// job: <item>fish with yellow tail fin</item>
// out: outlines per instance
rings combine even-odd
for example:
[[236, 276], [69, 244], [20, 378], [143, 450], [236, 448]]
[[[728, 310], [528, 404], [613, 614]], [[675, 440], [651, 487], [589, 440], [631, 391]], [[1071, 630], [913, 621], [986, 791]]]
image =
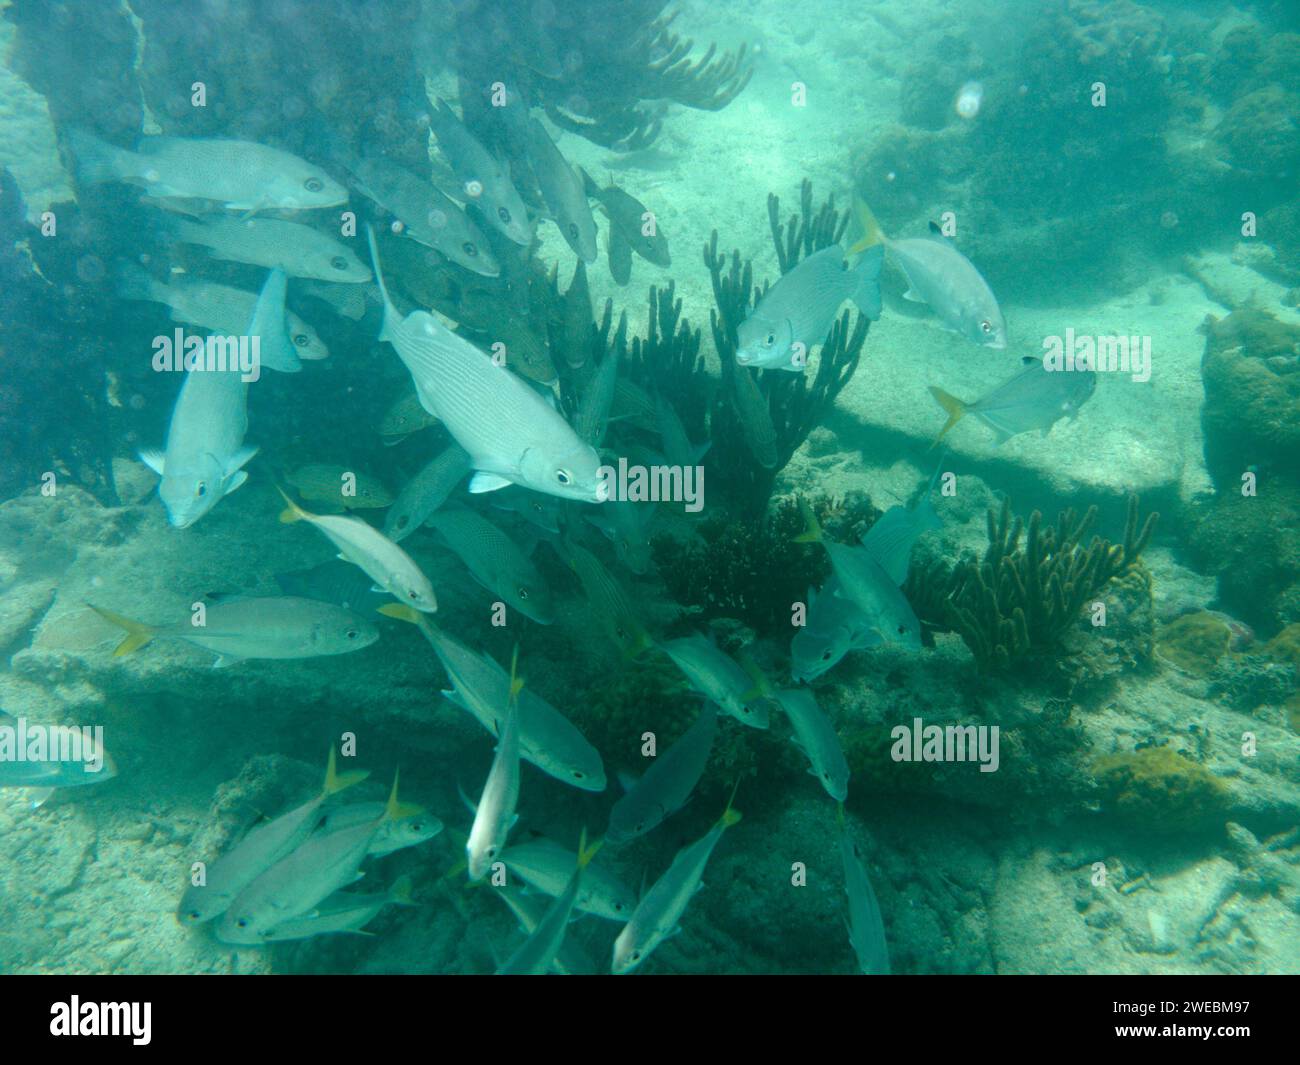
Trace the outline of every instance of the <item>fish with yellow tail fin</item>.
[[[381, 614], [417, 624], [435, 651], [453, 686], [442, 693], [454, 704], [472, 714], [492, 735], [499, 736], [504, 725], [510, 681], [508, 672], [489, 657], [467, 647], [434, 624], [430, 618], [396, 602], [380, 609]], [[521, 756], [554, 778], [586, 791], [603, 791], [607, 782], [600, 754], [568, 719], [534, 692], [525, 689], [518, 695]]]
[[218, 655], [213, 668], [224, 667], [246, 659], [293, 659], [350, 653], [370, 645], [379, 638], [378, 629], [367, 619], [341, 606], [313, 599], [286, 596], [238, 598], [206, 604], [202, 626], [190, 619], [161, 626], [149, 625], [88, 603], [100, 617], [126, 631], [126, 637], [114, 648], [113, 657], [122, 657], [160, 638], [180, 639]]
[[927, 304], [933, 310], [945, 327], [976, 343], [996, 349], [1005, 348], [1007, 336], [1005, 322], [993, 292], [975, 266], [931, 222], [931, 235], [925, 238], [891, 239], [884, 234], [869, 207], [859, 198], [855, 198], [855, 211], [864, 234], [848, 251], [848, 255], [867, 252], [882, 245], [907, 278], [909, 286], [904, 299]]
[[335, 750], [331, 747], [324, 783], [319, 795], [283, 814], [252, 829], [233, 847], [206, 867], [202, 885], [190, 885], [183, 895], [177, 910], [177, 918], [182, 924], [195, 925], [212, 920], [226, 912], [237, 896], [264, 872], [296, 850], [313, 831], [323, 807], [333, 796], [367, 779], [369, 771], [337, 772]]
[[866, 616], [866, 622], [884, 641], [915, 649], [920, 648], [920, 624], [910, 604], [903, 595], [870, 546], [850, 546], [825, 539], [819, 524], [808, 502], [801, 498], [798, 505], [805, 522], [805, 532], [794, 538], [797, 543], [821, 543], [829, 556], [836, 579], [834, 594], [852, 601]]
[[604, 843], [600, 839], [588, 847], [586, 829], [581, 832], [576, 866], [563, 893], [556, 897], [535, 930], [513, 955], [497, 971], [497, 975], [543, 975], [550, 970], [562, 945], [578, 896], [584, 871]]
[[288, 505], [280, 517], [281, 522], [307, 521], [314, 526], [335, 545], [341, 558], [359, 567], [374, 581], [379, 589], [389, 592], [401, 602], [423, 612], [436, 612], [437, 602], [434, 590], [416, 562], [399, 546], [377, 529], [362, 520], [344, 515], [318, 515], [307, 512], [285, 493], [282, 487], [278, 489]]
[[398, 800], [398, 777], [395, 773], [392, 791], [380, 817], [331, 833], [312, 836], [253, 880], [230, 905], [216, 934], [222, 942], [236, 944], [263, 943], [265, 935], [288, 920], [308, 913], [329, 896], [360, 878], [359, 867], [367, 855], [372, 839], [383, 823], [411, 816], [420, 811], [419, 807]]
[[1062, 418], [1073, 418], [1095, 390], [1097, 378], [1095, 370], [1050, 370], [1039, 356], [1025, 356], [1023, 370], [969, 404], [938, 387], [931, 387], [930, 392], [949, 416], [935, 441], [936, 445], [968, 413], [992, 429], [999, 445], [1022, 433], [1038, 430], [1044, 435]]
[[511, 829], [518, 819], [516, 812], [520, 789], [519, 693], [522, 689], [522, 681], [517, 676], [517, 645], [512, 660], [507, 710], [493, 761], [478, 804], [466, 848], [468, 875], [472, 881], [482, 880], [499, 857]]
[[643, 896], [631, 918], [618, 937], [613, 948], [612, 970], [614, 974], [625, 974], [640, 966], [661, 943], [679, 930], [679, 922], [696, 891], [700, 889], [705, 868], [724, 831], [741, 820], [741, 814], [733, 808], [735, 788], [720, 819], [705, 836], [680, 850], [667, 870]]

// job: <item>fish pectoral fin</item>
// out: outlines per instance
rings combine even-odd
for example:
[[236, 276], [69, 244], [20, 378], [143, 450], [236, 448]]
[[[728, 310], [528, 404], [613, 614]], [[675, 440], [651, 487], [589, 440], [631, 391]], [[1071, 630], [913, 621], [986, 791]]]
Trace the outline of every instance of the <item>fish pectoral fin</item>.
[[468, 489], [471, 494], [482, 494], [502, 489], [511, 485], [511, 481], [499, 475], [485, 471], [477, 471], [469, 482]]
[[232, 475], [228, 475], [224, 482], [223, 489], [223, 495], [229, 495], [243, 485], [248, 479], [248, 472], [243, 470], [239, 470]]
[[165, 464], [165, 454], [161, 450], [155, 449], [143, 449], [138, 453], [141, 461], [152, 470], [160, 476], [164, 476]]
[[903, 294], [903, 299], [912, 302], [924, 304], [928, 302], [912, 288], [909, 283], [909, 288]]
[[219, 654], [218, 658], [212, 664], [212, 669], [223, 669], [239, 663], [244, 660], [242, 656], [233, 655], [228, 654]]
[[25, 796], [32, 810], [33, 809], [38, 809], [52, 796], [55, 790], [54, 788], [29, 788], [25, 790]]

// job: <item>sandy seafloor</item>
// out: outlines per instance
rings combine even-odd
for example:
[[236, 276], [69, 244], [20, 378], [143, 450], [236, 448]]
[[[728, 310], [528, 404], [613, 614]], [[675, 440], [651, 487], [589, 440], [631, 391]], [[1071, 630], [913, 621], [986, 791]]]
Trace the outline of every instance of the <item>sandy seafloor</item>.
[[[148, 471], [124, 458], [118, 465], [128, 505], [108, 512], [73, 487], [46, 501], [34, 491], [0, 505], [0, 645], [12, 666], [0, 675], [0, 706], [38, 720], [100, 721], [108, 727], [120, 778], [29, 811], [18, 794], [0, 791], [0, 972], [486, 971], [517, 940], [504, 911], [485, 913], [438, 883], [457, 851], [449, 835], [389, 860], [378, 879], [409, 870], [426, 889], [424, 906], [380, 916], [372, 937], [239, 952], [180, 926], [172, 916], [190, 860], [211, 855], [237, 823], [280, 809], [315, 786], [323, 753], [318, 737], [382, 723], [383, 747], [364, 760], [381, 779], [400, 756], [414, 797], [463, 828], [454, 785], [466, 765], [486, 768], [491, 744], [464, 714], [432, 696], [427, 651], [415, 633], [393, 625], [378, 645], [348, 657], [209, 669], [210, 655], [162, 641], [124, 660], [109, 657], [116, 635], [83, 608], [89, 598], [152, 621], [183, 613], [194, 589], [264, 587], [268, 575], [329, 557], [312, 531], [275, 527], [273, 489], [259, 477], [184, 535], [168, 528]], [[1092, 785], [1078, 764], [1016, 735], [1051, 728], [1031, 694], [966, 690], [967, 651], [955, 637], [941, 637], [937, 649], [915, 659], [885, 651], [853, 656], [836, 671], [831, 707], [841, 731], [912, 719], [952, 720], [977, 707], [1004, 726], [1003, 779], [991, 788], [968, 767], [941, 767], [926, 784], [929, 802], [880, 793], [853, 816], [885, 917], [896, 972], [1036, 972], [1271, 973], [1300, 971], [1300, 872], [1293, 838], [1270, 848], [1241, 830], [1188, 840], [1096, 819]], [[943, 418], [926, 389], [935, 383], [968, 398], [1001, 381], [1046, 333], [1148, 333], [1156, 339], [1151, 382], [1105, 377], [1078, 419], [998, 447], [973, 419], [950, 434], [951, 461], [970, 485], [946, 512], [945, 547], [979, 548], [990, 490], [1010, 493], [1019, 510], [1099, 503], [1113, 536], [1129, 489], [1157, 505], [1210, 491], [1200, 435], [1202, 320], [1225, 311], [1185, 274], [1141, 276], [1106, 301], [1048, 307], [999, 291], [1012, 342], [1002, 354], [975, 348], [898, 306], [896, 277], [887, 285], [886, 314], [871, 328], [861, 366], [828, 424], [818, 429], [785, 471], [777, 489], [906, 497], [929, 472], [929, 443]], [[897, 112], [898, 85], [888, 59], [910, 40], [933, 36], [954, 4], [891, 5], [892, 31], [874, 20], [868, 3], [846, 21], [839, 5], [762, 0], [747, 6], [762, 47], [751, 86], [721, 114], [671, 108], [659, 168], [618, 174], [657, 215], [673, 249], [670, 271], [636, 260], [631, 286], [618, 290], [603, 266], [592, 271], [593, 298], [628, 308], [633, 334], [644, 327], [646, 285], [674, 279], [692, 324], [706, 328], [712, 293], [700, 250], [716, 226], [722, 248], [754, 257], [756, 278], [776, 276], [764, 199], [773, 190], [792, 211], [802, 177], [846, 203], [852, 159]], [[851, 954], [843, 933], [834, 804], [805, 776], [780, 804], [742, 822], [719, 848], [681, 934], [655, 956], [657, 971], [851, 971]], [[1212, 738], [1204, 765], [1230, 785], [1234, 803], [1226, 818], [1280, 833], [1300, 822], [1300, 740], [1276, 707], [1242, 715], [1207, 697], [1206, 683], [1171, 670], [1124, 674], [1117, 689], [1072, 716], [1097, 755], [1198, 728]], [[33, 213], [68, 194], [39, 98], [5, 70], [0, 73], [0, 138]], [[1158, 616], [1172, 616], [1186, 599], [1210, 605], [1215, 583], [1190, 571], [1168, 543], [1149, 550]], [[1227, 245], [1200, 262], [1220, 287], [1245, 296], [1254, 291], [1279, 313], [1276, 286]], [[678, 21], [692, 37], [730, 47], [753, 32], [697, 2]], [[628, 859], [621, 871], [632, 884], [666, 864], [675, 842], [701, 832], [715, 814], [695, 809], [667, 843]], [[567, 832], [579, 798], [527, 769], [524, 787], [538, 786]], [[615, 926], [588, 917], [572, 934], [603, 958]], [[559, 146], [596, 176], [608, 153], [571, 135]], [[529, 681], [562, 691], [565, 662], [535, 663]], [[542, 253], [570, 273], [574, 258], [548, 225]], [[1235, 736], [1257, 732], [1261, 754], [1250, 762], [1237, 757]], [[808, 85], [808, 107], [790, 106], [790, 82]], [[790, 864], [808, 863], [809, 885], [791, 887]], [[1111, 873], [1101, 889], [1089, 880], [1097, 860]], [[245, 536], [249, 522], [265, 522], [267, 536]], [[571, 611], [559, 623], [588, 638]]]

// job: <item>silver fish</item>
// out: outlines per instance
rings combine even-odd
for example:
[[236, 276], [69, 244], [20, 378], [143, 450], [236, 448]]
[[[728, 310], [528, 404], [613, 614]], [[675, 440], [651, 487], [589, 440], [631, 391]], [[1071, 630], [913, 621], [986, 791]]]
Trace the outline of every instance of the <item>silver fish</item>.
[[539, 120], [534, 117], [529, 124], [529, 156], [546, 204], [564, 239], [581, 259], [588, 263], [594, 262], [597, 256], [596, 229], [582, 179], [557, 148]]
[[515, 689], [512, 682], [509, 708], [506, 713], [493, 760], [479, 800], [466, 846], [468, 876], [471, 881], [482, 880], [500, 855], [510, 831], [518, 819], [516, 812], [520, 790], [520, 759], [519, 716]]
[[[495, 889], [497, 894], [511, 910], [525, 933], [531, 936], [551, 908], [542, 899], [523, 890], [503, 886]], [[555, 972], [568, 975], [594, 975], [596, 971], [595, 964], [575, 942], [566, 939], [559, 946], [552, 964]]]
[[[520, 745], [523, 758], [551, 776], [581, 789], [599, 792], [606, 787], [605, 771], [599, 753], [565, 717], [526, 687], [520, 694]], [[435, 626], [423, 615], [405, 615], [405, 619], [416, 622], [433, 647], [453, 686], [442, 694], [452, 702], [472, 714], [493, 736], [499, 735], [509, 697], [510, 674], [490, 658], [466, 647]]]
[[931, 237], [893, 240], [885, 236], [867, 206], [859, 200], [855, 205], [865, 234], [850, 250], [850, 254], [886, 249], [906, 276], [910, 286], [903, 298], [927, 304], [947, 328], [976, 343], [996, 349], [1005, 348], [1007, 334], [1004, 320], [995, 296], [975, 266], [931, 223]]
[[311, 834], [317, 823], [324, 805], [332, 796], [368, 778], [368, 771], [352, 771], [338, 775], [335, 751], [331, 748], [324, 784], [320, 793], [304, 803], [275, 818], [253, 828], [235, 845], [205, 868], [203, 885], [191, 885], [184, 893], [177, 910], [177, 918], [184, 924], [196, 925], [214, 919], [224, 913], [239, 894], [262, 873], [294, 851]]
[[660, 943], [674, 933], [693, 896], [701, 888], [704, 871], [713, 851], [727, 828], [737, 823], [741, 815], [729, 805], [717, 824], [702, 838], [680, 850], [667, 870], [642, 897], [629, 921], [617, 938], [613, 948], [612, 971], [616, 974], [627, 974], [644, 962]]
[[791, 643], [791, 674], [794, 681], [809, 682], [833, 668], [849, 651], [869, 648], [880, 644], [882, 639], [866, 613], [851, 600], [838, 594], [839, 580], [832, 575], [819, 593], [809, 590], [805, 624], [797, 629]]
[[763, 729], [769, 726], [769, 712], [765, 701], [759, 699], [754, 680], [732, 659], [703, 636], [695, 635], [665, 642], [659, 645], [685, 675], [694, 688], [739, 721], [752, 727]]
[[334, 283], [310, 281], [304, 281], [298, 287], [302, 294], [325, 302], [338, 314], [353, 321], [358, 321], [365, 316], [367, 305], [367, 293], [374, 290], [373, 286], [347, 283]]
[[478, 583], [511, 607], [540, 624], [551, 624], [554, 619], [554, 605], [549, 587], [532, 562], [504, 532], [477, 512], [463, 507], [443, 509], [432, 515], [427, 522], [465, 564]]
[[564, 891], [557, 896], [530, 936], [498, 970], [498, 975], [544, 975], [551, 969], [561, 949], [581, 887], [585, 869], [601, 846], [600, 842], [588, 847], [584, 831], [580, 844], [576, 864]]
[[532, 239], [532, 228], [528, 221], [526, 210], [503, 165], [468, 131], [448, 105], [439, 98], [431, 115], [431, 127], [437, 139], [439, 149], [451, 165], [466, 197], [478, 207], [487, 221], [513, 243], [527, 247]]
[[649, 529], [657, 513], [655, 506], [623, 500], [610, 500], [603, 504], [597, 512], [584, 514], [589, 523], [601, 531], [613, 543], [618, 560], [636, 575], [644, 575], [651, 569], [652, 554], [649, 536]]
[[648, 769], [613, 807], [605, 839], [612, 844], [625, 843], [646, 834], [687, 803], [705, 769], [717, 730], [717, 714], [711, 705], [705, 705], [694, 723], [670, 748], [654, 759]]
[[795, 538], [796, 542], [820, 542], [826, 550], [838, 582], [835, 594], [852, 600], [868, 618], [871, 625], [884, 641], [913, 649], [920, 649], [920, 624], [908, 601], [869, 548], [847, 545], [825, 540], [810, 507], [802, 498], [799, 503], [806, 522], [806, 532]]
[[574, 421], [574, 427], [580, 437], [594, 448], [600, 448], [608, 427], [609, 416], [618, 380], [618, 348], [613, 348], [608, 352], [595, 371], [582, 394]]
[[140, 452], [140, 459], [162, 478], [158, 489], [172, 527], [189, 528], [212, 509], [222, 498], [239, 488], [249, 477], [243, 467], [259, 450], [243, 442], [247, 426], [247, 384], [238, 372], [196, 369], [187, 373], [172, 413], [165, 452], [149, 449]]
[[994, 431], [998, 445], [1021, 433], [1040, 430], [1044, 437], [1060, 418], [1074, 418], [1096, 389], [1097, 374], [1091, 370], [1049, 370], [1039, 356], [1025, 357], [1025, 367], [1014, 376], [973, 402], [967, 403], [937, 387], [931, 387], [931, 393], [948, 414], [948, 420], [935, 441], [942, 440], [949, 430], [967, 414], [973, 415]]
[[514, 483], [556, 496], [599, 502], [603, 483], [599, 475], [600, 461], [594, 450], [577, 436], [561, 414], [529, 385], [467, 341], [450, 331], [428, 312], [416, 311], [402, 319], [384, 289], [373, 236], [370, 232], [371, 250], [384, 299], [384, 316], [380, 339], [391, 343], [410, 372], [423, 406], [444, 423], [455, 440], [468, 452], [476, 472], [470, 483], [470, 492], [492, 491]]
[[[537, 890], [554, 898], [566, 890], [578, 856], [563, 846], [543, 837], [508, 846], [501, 857], [508, 870]], [[610, 920], [627, 920], [636, 905], [635, 893], [605, 869], [595, 864], [587, 868], [574, 904], [578, 910]]]
[[[59, 725], [33, 725], [0, 710], [0, 788], [23, 788], [32, 808], [39, 808], [56, 789], [103, 783], [116, 777], [116, 764], [91, 730]], [[37, 747], [33, 747], [33, 735], [41, 737]]]
[[807, 688], [780, 690], [776, 696], [794, 731], [793, 743], [809, 758], [811, 775], [816, 776], [828, 794], [839, 802], [845, 801], [848, 792], [849, 770], [841, 745], [830, 721], [818, 706], [811, 692]]
[[162, 201], [206, 201], [229, 210], [254, 211], [266, 209], [312, 209], [345, 204], [348, 192], [320, 168], [285, 151], [246, 141], [196, 138], [144, 137], [134, 152], [115, 147], [83, 131], [69, 130], [66, 137], [77, 160], [77, 179], [86, 184], [120, 181], [141, 185], [148, 199]]
[[880, 317], [881, 301], [878, 279], [884, 248], [869, 248], [854, 265], [845, 267], [845, 252], [836, 244], [808, 256], [772, 285], [737, 331], [738, 345], [735, 358], [738, 365], [803, 373], [812, 347], [824, 342], [845, 300], [852, 300], [862, 313], [873, 319]]
[[850, 942], [862, 973], [869, 975], [888, 975], [891, 971], [887, 944], [880, 907], [860, 857], [852, 841], [841, 809], [840, 851], [848, 898], [849, 918], [848, 925]]
[[774, 469], [779, 463], [778, 445], [775, 428], [772, 421], [768, 399], [762, 394], [754, 377], [745, 366], [735, 366], [732, 375], [732, 396], [743, 437], [756, 461], [766, 469]]
[[[160, 303], [169, 307], [171, 320], [192, 325], [226, 337], [249, 335], [260, 295], [209, 281], [186, 279], [170, 285], [157, 281], [141, 270], [133, 269], [123, 273], [117, 290], [122, 298]], [[262, 366], [282, 372], [294, 372], [302, 368], [298, 360], [322, 360], [328, 358], [329, 351], [311, 326], [291, 311], [285, 310], [284, 315], [295, 358], [287, 362], [276, 359], [271, 348], [262, 352]]]
[[574, 570], [581, 583], [597, 628], [613, 641], [626, 658], [633, 658], [653, 643], [623, 588], [597, 557], [581, 545], [566, 539], [561, 549], [561, 554]]
[[414, 560], [399, 546], [381, 532], [360, 519], [342, 515], [320, 515], [307, 512], [281, 491], [289, 507], [281, 515], [281, 522], [308, 521], [337, 547], [341, 558], [356, 565], [375, 581], [377, 586], [386, 590], [401, 602], [423, 612], [432, 612], [437, 610], [436, 596], [428, 579]]
[[387, 892], [368, 894], [353, 893], [340, 891], [326, 898], [307, 915], [289, 919], [260, 936], [260, 941], [265, 943], [291, 941], [327, 934], [359, 932], [376, 917], [383, 908], [389, 905], [412, 906], [410, 876], [401, 876]]
[[395, 542], [399, 543], [418, 528], [443, 505], [470, 469], [470, 458], [464, 450], [453, 443], [432, 459], [405, 485], [388, 511], [385, 520], [385, 533]]
[[534, 492], [527, 489], [513, 486], [491, 494], [489, 498], [494, 508], [517, 515], [543, 531], [555, 535], [559, 535], [559, 503], [554, 497]]
[[683, 425], [673, 406], [662, 395], [655, 398], [657, 424], [663, 448], [663, 452], [669, 463], [682, 468], [695, 465], [700, 461], [710, 448], [712, 441], [707, 440], [698, 445], [691, 442]]
[[[426, 811], [419, 811], [391, 821], [381, 821], [380, 827], [372, 839], [367, 852], [368, 857], [380, 857], [424, 842], [437, 836], [444, 828], [442, 821]], [[327, 811], [320, 831], [327, 833], [381, 818], [384, 811], [384, 802], [353, 803]]]
[[226, 912], [217, 931], [218, 940], [233, 944], [261, 943], [263, 937], [288, 920], [307, 914], [325, 899], [357, 879], [359, 866], [366, 857], [373, 837], [384, 820], [394, 820], [415, 812], [415, 808], [398, 803], [396, 780], [389, 801], [379, 818], [330, 833], [313, 835], [261, 874], [239, 893]]
[[332, 236], [304, 224], [273, 218], [255, 218], [241, 219], [225, 216], [214, 216], [201, 221], [177, 220], [172, 227], [181, 241], [206, 247], [214, 258], [247, 263], [271, 269], [281, 269], [289, 276], [330, 282], [363, 283], [371, 280], [370, 270], [348, 247]]
[[377, 629], [371, 622], [340, 606], [318, 600], [284, 596], [235, 599], [205, 606], [202, 625], [195, 625], [192, 619], [163, 626], [151, 626], [92, 605], [98, 615], [128, 632], [114, 652], [115, 657], [125, 655], [158, 638], [181, 639], [218, 655], [213, 668], [222, 668], [246, 659], [294, 659], [351, 653], [372, 644], [380, 637]]
[[353, 168], [360, 191], [402, 222], [405, 234], [412, 239], [436, 251], [446, 259], [481, 276], [496, 277], [500, 275], [500, 266], [485, 236], [459, 206], [430, 182], [385, 159], [371, 158], [358, 162]]

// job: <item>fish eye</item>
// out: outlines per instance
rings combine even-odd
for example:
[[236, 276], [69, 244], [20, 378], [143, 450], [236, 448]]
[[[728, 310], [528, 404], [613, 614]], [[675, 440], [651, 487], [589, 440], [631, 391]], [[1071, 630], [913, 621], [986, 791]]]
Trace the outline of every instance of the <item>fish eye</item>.
[[200, 911], [196, 910], [192, 910], [186, 915], [191, 919], [196, 921], [200, 919], [201, 915]]
[[478, 248], [471, 242], [467, 241], [462, 244], [462, 249], [467, 256], [472, 257], [477, 257], [478, 253]]
[[500, 219], [503, 223], [509, 224], [511, 221], [511, 215], [508, 209], [504, 207], [499, 207], [497, 212]]
[[401, 515], [396, 524], [397, 528], [401, 529], [406, 527], [409, 522], [409, 516], [405, 515]]
[[775, 337], [774, 333], [769, 333], [765, 338], [764, 345], [769, 347], [775, 343]]
[[196, 497], [203, 498], [207, 493], [207, 486], [205, 481], [199, 481], [196, 486], [195, 493]]
[[570, 223], [567, 228], [567, 231], [570, 238], [576, 240], [578, 237], [578, 229], [575, 223]]
[[899, 624], [897, 627], [897, 632], [901, 635], [906, 634], [908, 630], [906, 624]]
[[830, 649], [826, 649], [821, 656], [823, 661], [829, 660], [832, 656], [832, 653]]
[[248, 927], [248, 922], [246, 918], [239, 918], [236, 922], [237, 926], [242, 929]]
[[414, 590], [410, 590], [407, 594], [411, 600], [419, 600], [419, 595], [418, 591]]
[[585, 779], [585, 774], [580, 771], [573, 771], [573, 778], [578, 780]]
[[980, 330], [986, 335], [990, 334], [993, 330], [990, 320], [985, 319], [980, 322]]
[[556, 478], [559, 484], [564, 485], [569, 485], [571, 482], [571, 476], [567, 470], [561, 469], [555, 471]]
[[306, 334], [300, 334], [293, 335], [292, 339], [295, 346], [301, 347], [305, 347], [309, 345], [310, 339]]
[[356, 640], [360, 635], [357, 629], [353, 628], [346, 631], [345, 636], [348, 640]]
[[330, 259], [330, 266], [336, 270], [342, 271], [347, 269], [347, 260], [341, 256], [336, 256]]
[[522, 600], [527, 600], [529, 597], [529, 592], [527, 587], [520, 587], [517, 591], [518, 598]]
[[538, 502], [534, 501], [531, 505], [532, 509], [539, 513], [542, 513], [544, 509], [542, 505]]
[[311, 192], [320, 192], [323, 188], [323, 182], [317, 178], [311, 177], [304, 182], [304, 187]]

